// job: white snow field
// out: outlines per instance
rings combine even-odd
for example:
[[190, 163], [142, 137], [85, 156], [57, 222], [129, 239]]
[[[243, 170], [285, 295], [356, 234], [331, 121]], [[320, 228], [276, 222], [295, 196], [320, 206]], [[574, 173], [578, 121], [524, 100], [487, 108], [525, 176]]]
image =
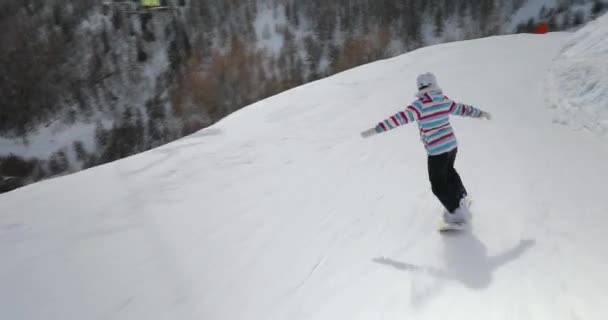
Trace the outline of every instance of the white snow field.
[[[560, 33], [544, 35], [515, 35], [439, 45], [363, 66], [289, 91], [247, 107], [210, 128], [160, 148], [110, 164], [30, 186], [0, 196], [0, 319], [181, 319], [229, 320], [238, 319], [451, 319], [548, 319], [605, 319], [608, 311], [608, 251], [605, 244], [608, 221], [607, 177], [608, 144], [592, 133], [553, 123], [554, 110], [547, 107], [544, 81], [553, 59], [573, 35]], [[493, 120], [452, 118], [460, 146], [456, 165], [473, 199], [473, 231], [457, 235], [440, 235], [437, 230], [442, 208], [430, 191], [424, 150], [414, 124], [363, 140], [358, 134], [412, 102], [417, 73], [433, 71], [448, 97], [492, 112]]]

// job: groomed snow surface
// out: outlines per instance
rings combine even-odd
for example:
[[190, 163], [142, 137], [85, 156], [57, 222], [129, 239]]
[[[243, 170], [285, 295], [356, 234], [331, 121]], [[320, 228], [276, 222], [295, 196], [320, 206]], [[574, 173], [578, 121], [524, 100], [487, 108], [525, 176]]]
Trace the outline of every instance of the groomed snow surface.
[[[606, 198], [608, 146], [594, 134], [554, 123], [544, 82], [553, 61], [573, 35], [564, 34], [503, 36], [429, 47], [399, 57], [370, 64], [295, 89], [245, 108], [210, 128], [160, 148], [110, 164], [30, 186], [0, 196], [0, 319], [248, 319], [486, 319], [605, 319], [608, 309], [608, 251], [605, 246], [608, 206]], [[442, 211], [427, 182], [426, 157], [415, 124], [364, 140], [358, 133], [407, 105], [413, 98], [415, 75], [432, 70], [449, 97], [493, 113], [494, 120], [452, 119], [460, 144], [457, 167], [474, 200], [472, 233], [442, 237], [436, 230]]]

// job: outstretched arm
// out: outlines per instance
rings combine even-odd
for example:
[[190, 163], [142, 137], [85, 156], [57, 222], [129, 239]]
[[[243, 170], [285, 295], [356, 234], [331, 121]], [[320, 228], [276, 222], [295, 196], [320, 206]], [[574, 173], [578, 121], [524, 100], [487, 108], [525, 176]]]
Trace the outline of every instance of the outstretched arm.
[[399, 112], [377, 124], [376, 126], [365, 131], [360, 134], [364, 137], [368, 137], [372, 135], [388, 131], [405, 124], [416, 121], [418, 119], [416, 110], [412, 106], [408, 106], [405, 110]]
[[452, 103], [450, 109], [450, 114], [466, 117], [480, 118], [491, 119], [491, 115], [488, 112], [482, 111], [472, 106], [456, 102], [450, 100]]
[[426, 273], [434, 276], [438, 278], [448, 278], [449, 274], [442, 270], [431, 267], [425, 267], [398, 261], [385, 257], [379, 257], [371, 260], [377, 263], [393, 267], [399, 270], [405, 271], [420, 272]]
[[499, 255], [492, 257], [488, 258], [489, 265], [494, 269], [495, 269], [517, 258], [523, 254], [527, 249], [531, 247], [535, 244], [535, 240], [531, 239], [525, 239], [520, 241], [518, 245], [506, 251]]

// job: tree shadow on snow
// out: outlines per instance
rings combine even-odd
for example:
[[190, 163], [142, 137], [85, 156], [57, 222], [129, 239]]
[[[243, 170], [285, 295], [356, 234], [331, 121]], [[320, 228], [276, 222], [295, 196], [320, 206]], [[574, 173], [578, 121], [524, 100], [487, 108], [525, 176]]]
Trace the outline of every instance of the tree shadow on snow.
[[[456, 281], [471, 289], [480, 290], [487, 289], [492, 281], [492, 274], [500, 267], [518, 258], [529, 248], [534, 245], [535, 241], [527, 239], [521, 240], [518, 244], [496, 256], [488, 256], [486, 246], [473, 234], [469, 232], [455, 234], [446, 234], [442, 236], [444, 244], [444, 268], [438, 268], [427, 266], [422, 266], [394, 260], [386, 257], [374, 258], [373, 261], [402, 271], [425, 274], [440, 280]], [[412, 304], [419, 304], [441, 289], [441, 281], [435, 281], [431, 287], [415, 293], [412, 298]]]

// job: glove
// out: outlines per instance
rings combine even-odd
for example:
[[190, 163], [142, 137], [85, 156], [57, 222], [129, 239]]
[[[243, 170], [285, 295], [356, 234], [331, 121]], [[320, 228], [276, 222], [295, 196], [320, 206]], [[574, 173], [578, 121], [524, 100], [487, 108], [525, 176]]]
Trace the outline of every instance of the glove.
[[487, 120], [491, 120], [492, 118], [491, 114], [485, 111], [483, 111], [480, 116], [480, 118], [487, 119]]
[[371, 128], [360, 133], [363, 138], [367, 138], [376, 134], [377, 134], [377, 132], [375, 128]]

